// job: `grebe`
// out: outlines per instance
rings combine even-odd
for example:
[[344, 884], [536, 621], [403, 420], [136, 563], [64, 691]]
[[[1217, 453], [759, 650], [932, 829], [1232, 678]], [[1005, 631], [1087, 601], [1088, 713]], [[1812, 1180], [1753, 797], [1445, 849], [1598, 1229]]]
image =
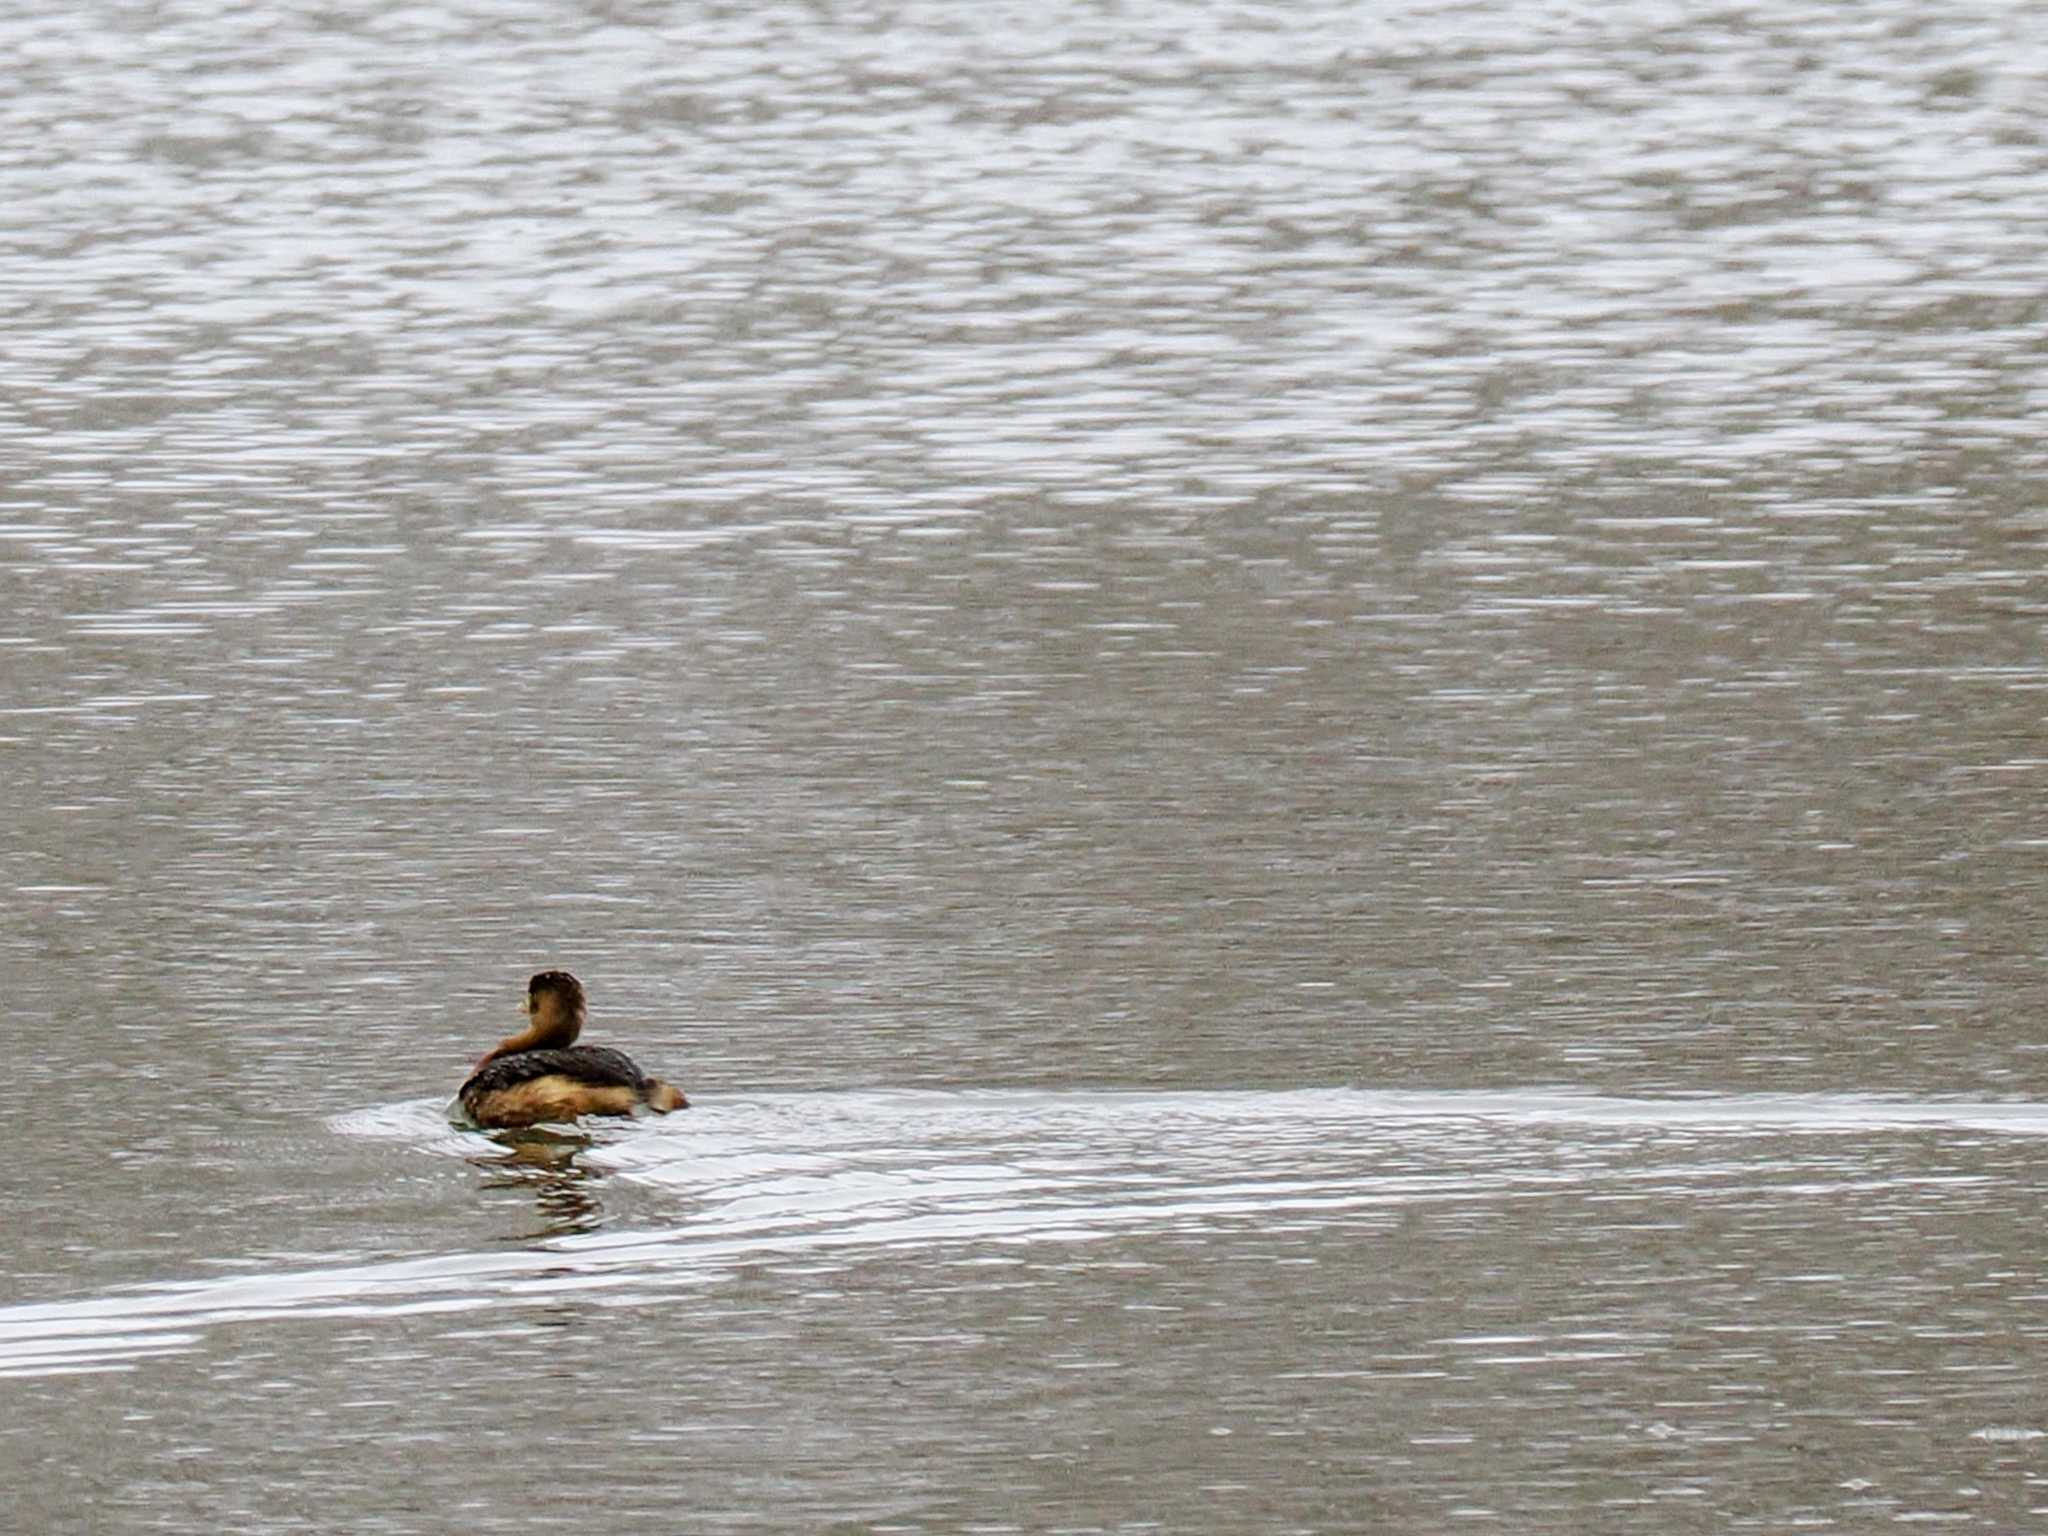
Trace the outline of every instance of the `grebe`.
[[629, 1057], [614, 1048], [574, 1046], [586, 1019], [585, 989], [571, 973], [550, 970], [532, 975], [523, 1007], [531, 1021], [525, 1030], [504, 1040], [482, 1058], [458, 1092], [459, 1104], [472, 1121], [483, 1127], [520, 1127], [571, 1120], [583, 1114], [630, 1115], [643, 1106], [660, 1114], [687, 1107], [685, 1095], [673, 1084], [644, 1075]]

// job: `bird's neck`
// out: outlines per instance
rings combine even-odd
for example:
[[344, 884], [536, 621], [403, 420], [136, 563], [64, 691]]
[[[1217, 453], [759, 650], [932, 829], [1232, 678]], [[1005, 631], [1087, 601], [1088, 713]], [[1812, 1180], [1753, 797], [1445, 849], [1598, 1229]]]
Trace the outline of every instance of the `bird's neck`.
[[501, 1041], [484, 1060], [531, 1050], [564, 1049], [572, 1045], [579, 1036], [583, 1021], [580, 1013], [555, 1008], [537, 1013], [526, 1029]]

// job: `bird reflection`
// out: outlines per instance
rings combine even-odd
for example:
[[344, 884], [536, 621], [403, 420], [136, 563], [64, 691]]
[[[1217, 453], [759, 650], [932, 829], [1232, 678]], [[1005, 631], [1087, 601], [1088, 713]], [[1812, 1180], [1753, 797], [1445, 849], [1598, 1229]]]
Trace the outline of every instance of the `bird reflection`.
[[501, 1239], [508, 1242], [523, 1242], [595, 1230], [604, 1223], [604, 1208], [595, 1191], [600, 1172], [578, 1165], [575, 1158], [593, 1143], [589, 1136], [534, 1128], [495, 1136], [497, 1150], [469, 1154], [469, 1162], [496, 1175], [484, 1183], [487, 1190], [522, 1189], [531, 1191], [544, 1225], [538, 1230]]

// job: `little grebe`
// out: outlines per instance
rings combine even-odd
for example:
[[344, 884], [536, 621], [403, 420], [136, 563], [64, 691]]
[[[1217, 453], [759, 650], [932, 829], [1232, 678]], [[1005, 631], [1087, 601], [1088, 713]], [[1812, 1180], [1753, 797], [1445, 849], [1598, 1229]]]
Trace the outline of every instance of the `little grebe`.
[[611, 1048], [574, 1046], [586, 1017], [585, 993], [578, 979], [564, 971], [543, 971], [530, 978], [524, 1009], [531, 1019], [527, 1028], [488, 1051], [457, 1093], [463, 1111], [479, 1126], [498, 1128], [567, 1121], [586, 1114], [631, 1115], [642, 1107], [663, 1114], [688, 1106], [683, 1092], [670, 1083], [644, 1075], [626, 1054]]

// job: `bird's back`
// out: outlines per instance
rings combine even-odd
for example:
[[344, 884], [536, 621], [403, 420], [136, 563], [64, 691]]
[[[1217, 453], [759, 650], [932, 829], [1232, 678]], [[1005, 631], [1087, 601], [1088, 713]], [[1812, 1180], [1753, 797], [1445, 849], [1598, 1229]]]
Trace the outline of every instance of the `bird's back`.
[[479, 1095], [499, 1092], [542, 1077], [559, 1075], [590, 1086], [641, 1089], [649, 1080], [625, 1053], [608, 1047], [573, 1047], [518, 1052], [493, 1058], [471, 1075], [458, 1092], [465, 1103]]

